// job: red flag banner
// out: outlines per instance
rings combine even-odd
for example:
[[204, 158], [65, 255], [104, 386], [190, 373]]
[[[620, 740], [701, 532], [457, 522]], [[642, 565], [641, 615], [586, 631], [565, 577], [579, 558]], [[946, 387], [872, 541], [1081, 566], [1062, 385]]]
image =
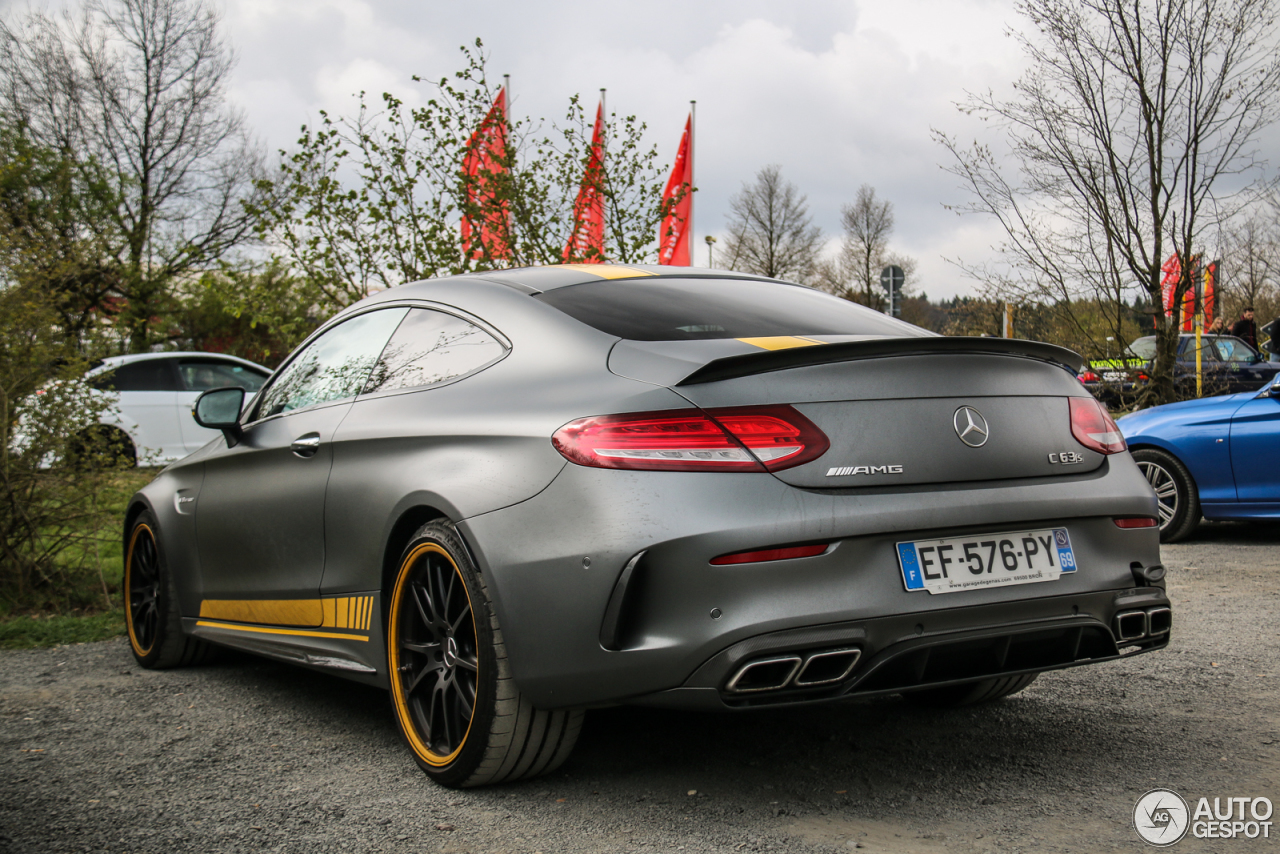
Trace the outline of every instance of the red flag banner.
[[[659, 265], [689, 266], [691, 261], [690, 241], [692, 202], [692, 116], [689, 117], [679, 145], [672, 172], [663, 195], [663, 209], [667, 211], [661, 223], [659, 251]], [[678, 196], [679, 200], [671, 204]]]
[[507, 238], [508, 208], [506, 202], [498, 199], [499, 183], [508, 170], [505, 161], [507, 140], [506, 89], [499, 89], [490, 110], [469, 140], [463, 162], [463, 171], [466, 182], [466, 208], [461, 224], [461, 238], [464, 255], [470, 258], [484, 258], [487, 254], [490, 259], [507, 259], [510, 254]]
[[599, 105], [595, 122], [589, 158], [574, 206], [574, 229], [563, 251], [563, 258], [566, 263], [599, 263], [604, 261], [605, 225], [603, 187], [604, 129], [603, 102]]

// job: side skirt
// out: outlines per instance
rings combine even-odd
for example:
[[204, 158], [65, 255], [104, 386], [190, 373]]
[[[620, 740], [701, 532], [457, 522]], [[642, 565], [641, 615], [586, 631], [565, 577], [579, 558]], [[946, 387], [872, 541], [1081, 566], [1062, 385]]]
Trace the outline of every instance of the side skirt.
[[359, 627], [340, 627], [329, 625], [310, 627], [272, 625], [206, 617], [183, 617], [183, 632], [223, 646], [318, 670], [387, 689], [385, 643], [381, 622], [381, 594], [374, 592], [365, 595], [373, 598], [372, 617]]

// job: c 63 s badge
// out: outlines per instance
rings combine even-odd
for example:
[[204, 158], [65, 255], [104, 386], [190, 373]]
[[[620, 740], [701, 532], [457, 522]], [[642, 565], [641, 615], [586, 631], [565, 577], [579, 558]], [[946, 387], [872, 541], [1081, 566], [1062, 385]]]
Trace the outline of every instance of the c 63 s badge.
[[867, 466], [836, 467], [831, 467], [825, 475], [829, 477], [859, 475], [896, 474], [903, 474], [903, 465]]
[[1082, 463], [1085, 459], [1083, 455], [1076, 452], [1062, 452], [1058, 453], [1052, 453], [1048, 454], [1048, 460], [1050, 464], [1072, 465]]

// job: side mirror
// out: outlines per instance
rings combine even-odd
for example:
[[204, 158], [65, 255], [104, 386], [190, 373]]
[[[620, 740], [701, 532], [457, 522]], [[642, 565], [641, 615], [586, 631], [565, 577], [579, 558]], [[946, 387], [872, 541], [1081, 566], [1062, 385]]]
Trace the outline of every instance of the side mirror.
[[239, 441], [242, 435], [239, 419], [245, 396], [245, 389], [237, 387], [225, 387], [207, 391], [200, 395], [191, 409], [195, 422], [202, 427], [220, 430], [226, 438], [229, 447], [234, 447]]

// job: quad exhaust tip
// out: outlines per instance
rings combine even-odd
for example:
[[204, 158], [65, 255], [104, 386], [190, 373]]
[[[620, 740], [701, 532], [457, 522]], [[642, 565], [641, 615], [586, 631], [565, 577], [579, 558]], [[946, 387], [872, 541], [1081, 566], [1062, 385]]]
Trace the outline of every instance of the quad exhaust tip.
[[851, 674], [860, 659], [861, 650], [857, 648], [846, 648], [802, 654], [789, 654], [753, 660], [740, 667], [726, 685], [725, 689], [727, 693], [744, 694], [780, 690], [787, 687], [806, 688], [841, 682]]
[[1158, 637], [1168, 634], [1171, 628], [1172, 618], [1171, 609], [1166, 606], [1158, 606], [1144, 610], [1125, 611], [1117, 614], [1115, 618], [1115, 634], [1120, 641], [1131, 641]]

